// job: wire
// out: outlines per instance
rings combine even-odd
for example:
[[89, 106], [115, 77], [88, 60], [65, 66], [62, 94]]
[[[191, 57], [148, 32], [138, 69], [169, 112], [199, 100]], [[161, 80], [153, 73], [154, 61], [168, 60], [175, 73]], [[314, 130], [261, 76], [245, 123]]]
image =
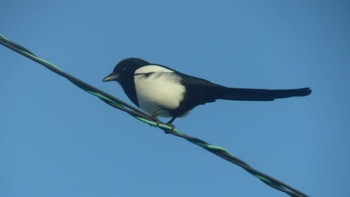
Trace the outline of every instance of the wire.
[[306, 197], [309, 196], [288, 185], [276, 179], [253, 168], [245, 162], [234, 156], [227, 150], [223, 147], [212, 145], [200, 139], [189, 136], [170, 126], [160, 121], [138, 109], [103, 91], [63, 71], [55, 65], [37, 56], [26, 48], [14, 42], [7, 39], [7, 38], [0, 34], [0, 44], [32, 60], [42, 65], [53, 72], [67, 79], [74, 84], [85, 91], [97, 97], [109, 105], [115, 108], [125, 112], [137, 119], [152, 126], [158, 127], [165, 132], [184, 139], [196, 145], [201, 147], [214, 154], [242, 168], [266, 184], [275, 189], [294, 197]]

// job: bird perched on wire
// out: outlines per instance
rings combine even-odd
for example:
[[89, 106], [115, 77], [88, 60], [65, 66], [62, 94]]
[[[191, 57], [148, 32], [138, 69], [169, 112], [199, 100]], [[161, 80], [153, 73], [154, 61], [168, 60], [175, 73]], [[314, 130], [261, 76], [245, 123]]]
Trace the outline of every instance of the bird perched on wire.
[[119, 62], [115, 67], [112, 73], [104, 78], [102, 82], [115, 81], [119, 82], [129, 99], [136, 105], [143, 110], [149, 113], [158, 120], [157, 116], [166, 117], [171, 117], [170, 121], [166, 124], [171, 124], [178, 117], [183, 116], [195, 107], [206, 103], [213, 102], [218, 99], [228, 100], [249, 101], [271, 101], [275, 99], [305, 96], [311, 94], [311, 88], [287, 89], [272, 90], [266, 89], [232, 88], [216, 84], [204, 79], [184, 74], [173, 69], [159, 64], [150, 63], [140, 58], [128, 58]]

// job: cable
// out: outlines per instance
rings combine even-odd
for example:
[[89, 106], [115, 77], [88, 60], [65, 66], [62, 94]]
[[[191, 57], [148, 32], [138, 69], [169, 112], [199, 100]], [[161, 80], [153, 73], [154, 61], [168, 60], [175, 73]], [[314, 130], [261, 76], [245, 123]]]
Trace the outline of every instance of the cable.
[[234, 156], [227, 150], [223, 147], [212, 145], [200, 139], [189, 136], [171, 127], [138, 109], [103, 91], [63, 71], [58, 67], [51, 63], [37, 56], [26, 48], [14, 42], [7, 39], [7, 38], [0, 34], [0, 44], [32, 60], [42, 65], [53, 72], [67, 79], [78, 87], [102, 100], [102, 101], [115, 108], [125, 112], [137, 119], [152, 126], [158, 127], [165, 132], [184, 139], [196, 145], [201, 147], [214, 154], [242, 168], [266, 184], [275, 189], [283, 192], [293, 197], [307, 197], [309, 196], [288, 185], [276, 179], [253, 168], [245, 162]]

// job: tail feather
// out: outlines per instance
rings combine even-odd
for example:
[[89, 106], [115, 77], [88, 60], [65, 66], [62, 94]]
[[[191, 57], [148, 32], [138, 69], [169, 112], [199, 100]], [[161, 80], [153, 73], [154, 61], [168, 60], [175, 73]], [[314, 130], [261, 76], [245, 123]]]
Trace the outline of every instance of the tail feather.
[[276, 99], [293, 97], [297, 97], [306, 96], [312, 93], [310, 88], [290, 89], [273, 90], [263, 89], [255, 89], [235, 88], [231, 88], [223, 87], [220, 91], [219, 96], [220, 94], [219, 99], [230, 100], [251, 101], [271, 101]]

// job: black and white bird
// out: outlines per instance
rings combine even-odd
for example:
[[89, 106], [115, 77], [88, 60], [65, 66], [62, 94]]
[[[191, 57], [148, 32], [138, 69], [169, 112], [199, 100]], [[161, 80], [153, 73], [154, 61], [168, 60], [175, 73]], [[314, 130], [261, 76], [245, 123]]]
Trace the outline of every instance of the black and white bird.
[[271, 101], [275, 99], [293, 97], [308, 96], [311, 92], [311, 88], [287, 89], [272, 90], [264, 89], [258, 89], [236, 88], [227, 87], [213, 83], [207, 80], [184, 74], [168, 67], [158, 64], [151, 63], [139, 58], [128, 58], [119, 62], [115, 67], [112, 73], [104, 78], [102, 82], [113, 81], [117, 81], [122, 87], [127, 96], [133, 103], [146, 112], [157, 118], [157, 116], [164, 117], [172, 117], [168, 124], [170, 124], [178, 117], [183, 116], [195, 107], [206, 103], [213, 102], [218, 99], [245, 101]]

